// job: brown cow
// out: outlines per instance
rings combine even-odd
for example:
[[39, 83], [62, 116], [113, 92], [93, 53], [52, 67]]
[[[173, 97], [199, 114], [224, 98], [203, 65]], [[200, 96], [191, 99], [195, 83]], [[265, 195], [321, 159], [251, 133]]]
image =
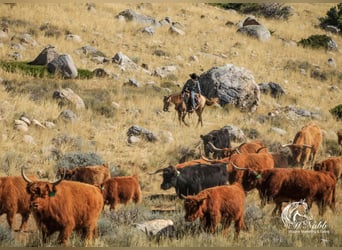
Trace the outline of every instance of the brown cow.
[[140, 203], [142, 199], [142, 194], [137, 174], [132, 176], [123, 176], [113, 177], [107, 180], [103, 183], [100, 186], [105, 203], [110, 205], [110, 210], [115, 210], [117, 203], [121, 203], [125, 205], [131, 200], [135, 203]]
[[[12, 229], [14, 220], [16, 213], [21, 214], [22, 220], [21, 224], [18, 231], [23, 231], [27, 227], [27, 223], [30, 215], [30, 197], [26, 190], [26, 183], [21, 176], [8, 176], [6, 177], [0, 177], [0, 215], [6, 213], [7, 217], [7, 221], [9, 225], [10, 229]], [[30, 178], [36, 180], [36, 176], [30, 176]]]
[[338, 139], [339, 140], [337, 140], [339, 145], [342, 146], [342, 130], [340, 130], [336, 132]]
[[316, 162], [313, 167], [314, 170], [317, 171], [328, 171], [332, 172], [335, 176], [338, 182], [342, 175], [342, 157], [330, 157], [320, 162]]
[[310, 160], [312, 164], [315, 161], [316, 155], [322, 142], [322, 133], [321, 129], [317, 125], [313, 123], [309, 123], [309, 124], [305, 126], [299, 131], [296, 134], [292, 144], [283, 145], [283, 147], [290, 147], [292, 154], [292, 158], [295, 164], [299, 164], [303, 168]]
[[223, 149], [218, 148], [210, 142], [208, 142], [208, 144], [214, 152], [220, 152], [223, 157], [223, 158], [228, 157], [235, 153], [256, 153], [260, 148], [264, 148], [263, 152], [267, 152], [267, 148], [264, 144], [264, 143], [258, 140], [254, 140], [256, 141], [246, 142], [241, 144], [237, 147], [233, 148], [221, 148]]
[[250, 185], [258, 189], [261, 200], [261, 206], [263, 207], [267, 201], [273, 200], [276, 204], [276, 206], [272, 213], [275, 216], [277, 209], [281, 215], [282, 202], [305, 200], [307, 202], [309, 210], [312, 206], [312, 203], [315, 201], [319, 209], [319, 215], [323, 216], [328, 204], [333, 211], [335, 211], [335, 199], [336, 177], [330, 172], [316, 172], [312, 170], [293, 168], [277, 168], [273, 169], [269, 169], [256, 171], [247, 170], [244, 176], [243, 184], [246, 186]]
[[[231, 159], [228, 165], [229, 181], [231, 183], [238, 182], [243, 184], [243, 177], [246, 170], [251, 170], [256, 171], [266, 169], [270, 169], [274, 168], [274, 161], [272, 156], [268, 153], [242, 153], [240, 154], [235, 154], [231, 156]], [[255, 187], [252, 186], [247, 186], [243, 185], [245, 191], [249, 191]]]
[[57, 239], [58, 243], [66, 245], [71, 234], [75, 230], [82, 233], [82, 238], [86, 240], [86, 245], [93, 239], [97, 237], [97, 221], [103, 207], [103, 198], [98, 188], [93, 185], [72, 181], [65, 181], [61, 178], [54, 182], [42, 181], [32, 181], [26, 176], [23, 167], [21, 171], [23, 179], [27, 182], [26, 190], [30, 196], [31, 210], [37, 225], [42, 233], [43, 243], [47, 243], [47, 237], [58, 231], [59, 235]]
[[217, 227], [218, 223], [221, 223], [224, 229], [224, 234], [225, 236], [232, 220], [235, 222], [235, 234], [234, 238], [237, 239], [241, 229], [245, 230], [246, 228], [244, 221], [245, 194], [240, 183], [234, 183], [236, 184], [213, 187], [205, 189], [196, 195], [189, 195], [184, 197], [185, 220], [190, 222], [194, 221], [199, 217], [202, 223], [203, 227], [211, 233], [214, 233]]
[[196, 159], [181, 163], [179, 163], [174, 166], [176, 169], [180, 169], [185, 167], [194, 165], [199, 164], [210, 164], [207, 160], [200, 158], [201, 159]]
[[[76, 167], [72, 169], [66, 169], [65, 172], [65, 180], [70, 180], [82, 182], [95, 185], [99, 185], [111, 177], [111, 176], [108, 164], [104, 163], [103, 165], [96, 166]], [[64, 173], [64, 169], [59, 168], [57, 172], [57, 176], [60, 178]]]

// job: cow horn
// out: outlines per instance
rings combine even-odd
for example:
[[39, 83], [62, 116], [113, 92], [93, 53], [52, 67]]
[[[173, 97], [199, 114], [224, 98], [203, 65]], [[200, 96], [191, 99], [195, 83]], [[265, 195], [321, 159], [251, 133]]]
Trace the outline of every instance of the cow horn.
[[66, 171], [64, 167], [63, 170], [63, 176], [59, 179], [57, 181], [50, 183], [55, 186], [59, 184], [65, 177]]
[[163, 168], [161, 169], [159, 169], [152, 173], [148, 173], [149, 175], [153, 175], [163, 171], [165, 169]]
[[28, 183], [32, 183], [33, 181], [28, 178], [25, 174], [24, 172], [24, 168], [22, 165], [21, 170], [21, 174], [24, 180]]
[[181, 197], [185, 199], [188, 197], [183, 194], [181, 194]]
[[202, 155], [201, 154], [201, 158], [206, 161], [209, 162], [214, 162], [215, 160], [208, 159], [208, 158]]
[[281, 146], [284, 147], [288, 147], [294, 144], [285, 144]]
[[249, 169], [247, 168], [242, 168], [237, 166], [232, 162], [233, 167], [238, 170], [244, 170], [244, 171]]
[[303, 143], [303, 147], [313, 148], [312, 147], [312, 145], [304, 144]]
[[211, 148], [216, 151], [223, 151], [223, 149], [218, 148], [213, 144], [211, 143], [213, 142], [208, 142], [208, 146], [209, 144]]

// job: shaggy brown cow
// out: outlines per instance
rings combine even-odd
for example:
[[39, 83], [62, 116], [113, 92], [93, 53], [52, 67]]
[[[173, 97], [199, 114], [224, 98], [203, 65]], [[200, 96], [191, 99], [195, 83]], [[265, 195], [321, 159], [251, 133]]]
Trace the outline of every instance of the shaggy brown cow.
[[142, 194], [137, 174], [132, 176], [123, 176], [113, 177], [104, 182], [100, 186], [105, 203], [110, 205], [110, 210], [115, 210], [117, 203], [121, 203], [125, 205], [131, 200], [135, 203], [140, 203], [142, 199]]
[[337, 140], [339, 145], [342, 146], [342, 130], [340, 130], [336, 132], [338, 139]]
[[201, 159], [196, 159], [181, 163], [179, 163], [174, 166], [176, 169], [180, 169], [185, 167], [194, 165], [202, 163], [203, 164], [208, 164], [208, 161], [204, 159], [200, 158]]
[[[108, 164], [104, 163], [103, 165], [96, 166], [76, 167], [72, 169], [66, 169], [65, 172], [65, 178], [63, 179], [82, 182], [95, 185], [99, 185], [111, 177], [111, 176]], [[58, 169], [57, 174], [59, 178], [64, 175], [64, 169]]]
[[298, 132], [296, 134], [292, 144], [283, 145], [283, 147], [290, 147], [292, 154], [292, 158], [295, 164], [299, 164], [301, 167], [305, 167], [305, 166], [310, 160], [312, 164], [315, 161], [316, 155], [322, 142], [322, 133], [321, 129], [317, 125], [313, 123], [309, 123], [309, 124], [305, 126]]
[[256, 141], [246, 142], [241, 144], [237, 147], [233, 148], [218, 148], [210, 142], [208, 142], [208, 145], [211, 147], [212, 151], [216, 152], [218, 154], [219, 151], [223, 158], [228, 157], [235, 153], [255, 153], [262, 148], [263, 148], [263, 152], [267, 152], [267, 147], [261, 141], [255, 140]]
[[[10, 229], [12, 229], [14, 220], [16, 213], [21, 214], [22, 218], [21, 224], [18, 231], [22, 231], [26, 228], [30, 213], [30, 197], [26, 190], [26, 182], [19, 176], [8, 176], [6, 177], [0, 177], [0, 215], [5, 214], [6, 212], [7, 217], [7, 221], [9, 225]], [[36, 180], [36, 176], [30, 176], [30, 178]]]
[[30, 196], [31, 210], [37, 225], [42, 233], [43, 242], [46, 243], [49, 236], [56, 232], [59, 232], [58, 243], [66, 245], [71, 234], [75, 230], [82, 233], [82, 237], [86, 242], [86, 246], [93, 239], [97, 237], [97, 221], [103, 207], [103, 198], [98, 188], [93, 185], [72, 181], [63, 181], [62, 178], [52, 183], [47, 181], [32, 181], [26, 176], [23, 167], [21, 171], [23, 179], [27, 182], [26, 190]]
[[224, 234], [225, 236], [232, 220], [235, 222], [235, 239], [237, 239], [241, 229], [245, 230], [246, 228], [244, 221], [245, 194], [239, 182], [234, 184], [214, 187], [205, 189], [196, 195], [189, 195], [184, 197], [185, 220], [190, 222], [194, 221], [199, 217], [204, 228], [212, 233], [214, 233], [220, 221], [224, 229]]
[[261, 200], [261, 206], [263, 207], [267, 201], [273, 200], [276, 204], [276, 206], [272, 213], [275, 216], [277, 209], [281, 215], [282, 207], [282, 202], [305, 200], [307, 202], [309, 210], [312, 206], [312, 203], [315, 201], [319, 209], [319, 213], [322, 217], [328, 204], [333, 211], [335, 211], [335, 197], [336, 177], [330, 172], [316, 172], [312, 170], [293, 168], [280, 168], [276, 169], [270, 169], [255, 171], [247, 170], [242, 183], [247, 186], [250, 185], [254, 186], [258, 189]]
[[320, 162], [316, 162], [313, 167], [314, 170], [317, 171], [328, 171], [332, 172], [335, 176], [338, 182], [342, 175], [342, 157], [330, 157]]
[[266, 169], [270, 169], [274, 168], [274, 161], [272, 156], [268, 153], [244, 153], [240, 154], [233, 154], [230, 161], [228, 165], [229, 181], [231, 183], [238, 182], [243, 184], [244, 190], [249, 191], [255, 187], [248, 185], [244, 185], [243, 182], [243, 177], [246, 170], [250, 170], [255, 171]]

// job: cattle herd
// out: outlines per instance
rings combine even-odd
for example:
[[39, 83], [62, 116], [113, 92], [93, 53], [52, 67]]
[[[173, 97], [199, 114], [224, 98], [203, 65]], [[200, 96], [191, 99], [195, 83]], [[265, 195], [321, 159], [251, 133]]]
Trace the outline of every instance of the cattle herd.
[[[162, 173], [163, 180], [160, 187], [164, 190], [174, 188], [179, 199], [184, 199], [184, 219], [191, 222], [199, 218], [203, 229], [211, 233], [215, 232], [220, 222], [225, 233], [233, 220], [235, 228], [235, 240], [239, 237], [240, 229], [245, 230], [244, 215], [245, 199], [249, 191], [254, 189], [258, 191], [262, 207], [269, 203], [275, 203], [273, 215], [282, 214], [282, 203], [287, 202], [306, 200], [309, 210], [313, 203], [317, 204], [319, 215], [323, 216], [328, 206], [335, 213], [336, 195], [336, 183], [341, 178], [342, 164], [342, 157], [330, 157], [321, 161], [315, 160], [322, 142], [322, 133], [320, 128], [314, 123], [310, 123], [297, 132], [292, 144], [287, 144], [282, 147], [290, 149], [292, 155], [285, 157], [276, 152], [269, 152], [266, 145], [260, 141], [252, 141], [243, 143], [234, 149], [231, 145], [228, 130], [223, 130], [224, 136], [220, 136], [219, 130], [215, 130], [202, 137], [206, 155], [198, 159], [159, 169], [150, 174]], [[99, 166], [77, 167], [69, 169], [60, 168], [57, 172], [57, 180], [53, 182], [39, 180], [33, 175], [26, 175], [24, 166], [20, 176], [0, 177], [0, 215], [5, 214], [11, 231], [15, 214], [21, 214], [22, 220], [19, 231], [24, 231], [31, 213], [41, 233], [43, 243], [47, 242], [48, 237], [56, 232], [60, 232], [57, 239], [59, 244], [67, 244], [73, 230], [80, 233], [86, 245], [98, 236], [97, 222], [106, 204], [110, 210], [115, 211], [118, 203], [125, 204], [129, 202], [139, 203], [142, 199], [142, 195], [138, 175], [112, 177], [107, 163]], [[342, 132], [337, 132], [338, 142], [342, 147], [341, 140]], [[211, 152], [214, 156], [209, 159]]]

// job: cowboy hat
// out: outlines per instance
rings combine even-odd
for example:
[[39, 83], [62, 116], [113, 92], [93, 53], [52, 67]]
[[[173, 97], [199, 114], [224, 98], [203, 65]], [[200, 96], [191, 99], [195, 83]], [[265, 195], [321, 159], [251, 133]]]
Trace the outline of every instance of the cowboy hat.
[[191, 79], [194, 79], [195, 80], [199, 78], [199, 76], [195, 73], [193, 73], [189, 75]]

